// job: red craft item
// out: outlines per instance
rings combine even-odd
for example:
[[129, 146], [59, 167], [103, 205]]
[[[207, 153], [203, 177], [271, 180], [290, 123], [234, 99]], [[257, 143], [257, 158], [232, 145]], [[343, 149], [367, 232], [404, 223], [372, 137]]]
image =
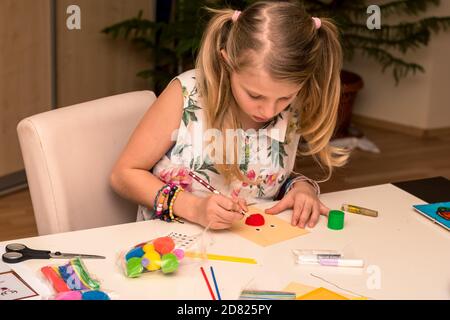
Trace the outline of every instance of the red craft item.
[[254, 226], [261, 226], [265, 224], [265, 220], [262, 214], [256, 213], [258, 214], [253, 214], [248, 217], [245, 222], [247, 225]]
[[172, 238], [170, 237], [161, 237], [154, 240], [153, 243], [155, 249], [158, 253], [163, 254], [170, 253], [175, 248], [175, 244]]
[[41, 268], [41, 271], [46, 278], [50, 281], [53, 287], [57, 293], [66, 292], [71, 291], [71, 290], [64, 281], [57, 273], [52, 267], [48, 266]]

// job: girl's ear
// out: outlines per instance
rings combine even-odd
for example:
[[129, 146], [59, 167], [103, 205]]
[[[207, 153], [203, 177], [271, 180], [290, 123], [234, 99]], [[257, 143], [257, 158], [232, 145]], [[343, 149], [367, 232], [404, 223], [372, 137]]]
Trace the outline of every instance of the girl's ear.
[[227, 64], [229, 64], [228, 54], [226, 53], [225, 49], [221, 49], [220, 52], [223, 59], [224, 59]]

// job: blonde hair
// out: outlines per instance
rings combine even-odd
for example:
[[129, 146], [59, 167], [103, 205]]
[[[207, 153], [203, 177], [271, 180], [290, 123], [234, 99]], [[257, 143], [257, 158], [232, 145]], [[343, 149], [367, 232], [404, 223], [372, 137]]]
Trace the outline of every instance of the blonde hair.
[[[232, 72], [237, 72], [249, 67], [256, 67], [252, 54], [257, 54], [265, 71], [273, 78], [282, 81], [301, 85], [301, 90], [291, 105], [300, 115], [296, 130], [307, 144], [307, 150], [300, 154], [313, 156], [322, 168], [328, 171], [326, 181], [331, 175], [333, 167], [343, 166], [349, 156], [345, 150], [332, 147], [329, 143], [335, 129], [340, 95], [340, 72], [342, 65], [342, 52], [336, 27], [330, 19], [321, 18], [321, 25], [318, 29], [313, 19], [297, 4], [290, 2], [257, 2], [245, 9], [234, 23], [232, 19], [235, 11], [231, 9], [207, 9], [215, 15], [211, 19], [204, 34], [196, 63], [197, 75], [197, 87], [205, 110], [207, 127], [220, 129], [225, 137], [225, 129], [238, 129], [237, 105], [231, 90], [230, 76]], [[249, 182], [240, 170], [238, 163], [222, 165], [215, 164], [216, 169], [228, 180], [235, 177], [243, 181]], [[223, 48], [227, 54], [227, 60], [223, 59], [221, 52]]]

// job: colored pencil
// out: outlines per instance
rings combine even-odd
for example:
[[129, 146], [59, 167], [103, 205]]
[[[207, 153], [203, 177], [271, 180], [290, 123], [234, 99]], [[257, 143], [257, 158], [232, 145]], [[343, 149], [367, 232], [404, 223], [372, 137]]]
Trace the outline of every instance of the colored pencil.
[[210, 284], [203, 267], [200, 267], [200, 269], [204, 278], [205, 282], [206, 282], [207, 286], [212, 298], [212, 300], [216, 300], [216, 299], [213, 292]]
[[[212, 192], [216, 194], [221, 194], [219, 191], [207, 182], [193, 172], [191, 171], [189, 171], [189, 175], [195, 180], [201, 184], [205, 187]], [[241, 210], [240, 213], [244, 215], [247, 219], [249, 216], [244, 210]]]
[[215, 275], [214, 270], [212, 266], [210, 266], [210, 269], [212, 276], [216, 291], [218, 299], [218, 300], [222, 300], [220, 294], [217, 282]]

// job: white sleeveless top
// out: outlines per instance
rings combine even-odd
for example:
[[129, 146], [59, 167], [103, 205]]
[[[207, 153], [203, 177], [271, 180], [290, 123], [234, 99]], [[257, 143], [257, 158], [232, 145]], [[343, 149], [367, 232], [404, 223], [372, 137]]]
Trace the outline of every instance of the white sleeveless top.
[[[298, 113], [289, 107], [265, 125], [262, 129], [242, 131], [242, 137], [244, 153], [240, 166], [241, 172], [253, 181], [260, 181], [257, 185], [248, 184], [236, 179], [229, 184], [225, 183], [224, 179], [217, 171], [205, 146], [197, 142], [199, 136], [201, 141], [206, 127], [204, 111], [198, 95], [196, 84], [195, 70], [189, 70], [176, 77], [181, 83], [183, 95], [183, 110], [182, 119], [178, 131], [174, 137], [176, 141], [172, 147], [152, 169], [153, 174], [165, 183], [172, 182], [183, 187], [187, 191], [199, 196], [204, 196], [211, 194], [209, 190], [188, 175], [188, 171], [192, 171], [202, 178], [223, 194], [230, 197], [240, 197], [246, 199], [247, 203], [255, 202], [259, 199], [272, 200], [278, 193], [281, 187], [290, 175], [294, 166], [300, 135], [296, 133]], [[153, 208], [148, 208], [140, 205], [138, 209], [138, 220], [146, 220], [154, 218]]]

